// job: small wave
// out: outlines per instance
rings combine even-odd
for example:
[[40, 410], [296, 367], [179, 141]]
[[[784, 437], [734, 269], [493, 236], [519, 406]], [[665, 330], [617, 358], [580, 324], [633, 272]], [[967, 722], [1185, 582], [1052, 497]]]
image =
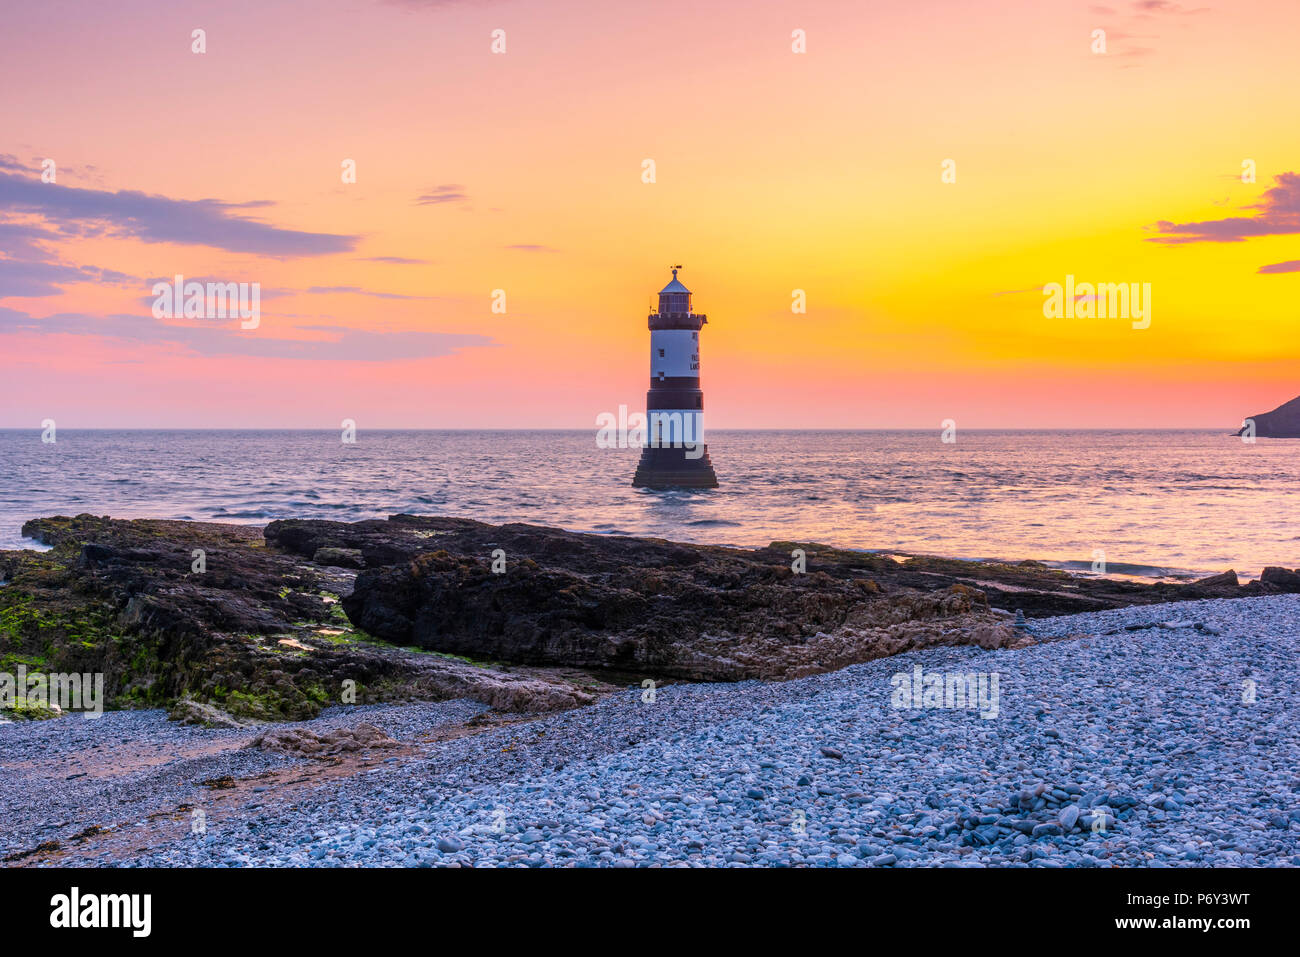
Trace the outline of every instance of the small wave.
[[1076, 560], [1044, 561], [1045, 565], [1074, 573], [1085, 573], [1089, 575], [1130, 577], [1148, 580], [1191, 580], [1213, 574], [1209, 572], [1137, 563], [1127, 563], [1106, 561], [1104, 572], [1093, 572], [1093, 562]]
[[[16, 548], [43, 552], [51, 550], [52, 546], [48, 545], [27, 537], [20, 536], [14, 540]], [[0, 548], [7, 548], [9, 543], [0, 540]]]

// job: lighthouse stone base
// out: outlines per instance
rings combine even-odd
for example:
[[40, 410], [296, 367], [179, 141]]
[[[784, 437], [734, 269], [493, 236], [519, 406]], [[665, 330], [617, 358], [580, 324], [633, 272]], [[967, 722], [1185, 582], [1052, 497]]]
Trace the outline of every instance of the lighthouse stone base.
[[648, 446], [644, 448], [632, 483], [634, 487], [665, 488], [675, 487], [696, 488], [716, 488], [718, 483], [706, 444], [703, 449], [703, 455], [693, 458], [687, 456], [687, 449], [680, 447], [660, 447]]

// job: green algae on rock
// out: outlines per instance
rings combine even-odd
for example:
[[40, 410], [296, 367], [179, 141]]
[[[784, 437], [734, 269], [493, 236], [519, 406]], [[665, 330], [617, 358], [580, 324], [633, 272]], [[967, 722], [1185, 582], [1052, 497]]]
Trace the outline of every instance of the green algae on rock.
[[84, 515], [35, 520], [24, 525], [24, 534], [53, 547], [48, 552], [0, 551], [0, 655], [20, 656], [54, 672], [103, 672], [110, 707], [158, 707], [185, 700], [213, 706], [239, 721], [299, 720], [315, 716], [327, 704], [471, 697], [506, 710], [550, 710], [587, 704], [593, 698], [571, 681], [493, 672], [458, 662], [404, 652], [370, 640], [347, 622], [338, 601], [351, 587], [354, 571], [315, 564], [283, 550], [267, 548], [260, 529], [211, 523], [114, 519]]

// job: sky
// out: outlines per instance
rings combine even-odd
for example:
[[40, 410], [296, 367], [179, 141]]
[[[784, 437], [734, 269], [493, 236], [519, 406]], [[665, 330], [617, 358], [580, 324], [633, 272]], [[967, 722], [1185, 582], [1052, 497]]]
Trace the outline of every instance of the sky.
[[[1296, 121], [1300, 8], [1293, 0], [1077, 3], [1066, 0], [625, 3], [505, 0], [279, 0], [48, 2], [7, 7], [0, 63], [0, 427], [119, 428], [379, 428], [594, 428], [599, 413], [643, 409], [649, 376], [647, 308], [676, 263], [708, 322], [700, 338], [707, 427], [712, 428], [1019, 428], [1225, 428], [1300, 395], [1300, 125]], [[172, 278], [258, 284], [261, 310], [255, 329], [229, 318], [154, 317], [154, 283]], [[1150, 320], [1044, 315], [1044, 285], [1074, 282], [1150, 284]]]

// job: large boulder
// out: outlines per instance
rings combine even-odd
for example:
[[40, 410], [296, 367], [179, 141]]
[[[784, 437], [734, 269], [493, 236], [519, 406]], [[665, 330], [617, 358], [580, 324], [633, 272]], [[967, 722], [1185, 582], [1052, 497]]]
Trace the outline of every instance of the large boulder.
[[[1241, 586], [1232, 570], [1188, 584], [1076, 578], [1036, 562], [978, 563], [921, 556], [890, 556], [787, 541], [754, 550], [576, 533], [525, 524], [494, 526], [458, 519], [400, 515], [381, 523], [275, 522], [266, 529], [267, 540], [306, 555], [326, 546], [362, 549], [367, 563], [342, 605], [353, 625], [383, 640], [445, 653], [539, 666], [567, 666], [690, 680], [778, 679], [813, 673], [920, 647], [970, 642], [992, 650], [1021, 642], [993, 607], [1022, 609], [1031, 617], [1115, 608], [1135, 604], [1260, 593], [1260, 583]], [[404, 558], [379, 567], [369, 556], [380, 552]]]
[[1261, 575], [1260, 582], [1272, 588], [1290, 592], [1300, 591], [1300, 570], [1290, 570], [1282, 567], [1270, 566], [1264, 569]]
[[981, 590], [952, 582], [932, 582], [933, 592], [901, 587], [885, 591], [870, 573], [882, 560], [886, 571], [895, 561], [852, 552], [802, 573], [792, 570], [788, 552], [674, 544], [653, 539], [584, 535], [524, 524], [441, 530], [429, 541], [438, 547], [403, 563], [361, 572], [343, 606], [354, 625], [384, 640], [440, 652], [535, 665], [572, 666], [692, 680], [781, 679], [823, 671], [921, 646], [977, 642], [976, 631], [997, 622]]

